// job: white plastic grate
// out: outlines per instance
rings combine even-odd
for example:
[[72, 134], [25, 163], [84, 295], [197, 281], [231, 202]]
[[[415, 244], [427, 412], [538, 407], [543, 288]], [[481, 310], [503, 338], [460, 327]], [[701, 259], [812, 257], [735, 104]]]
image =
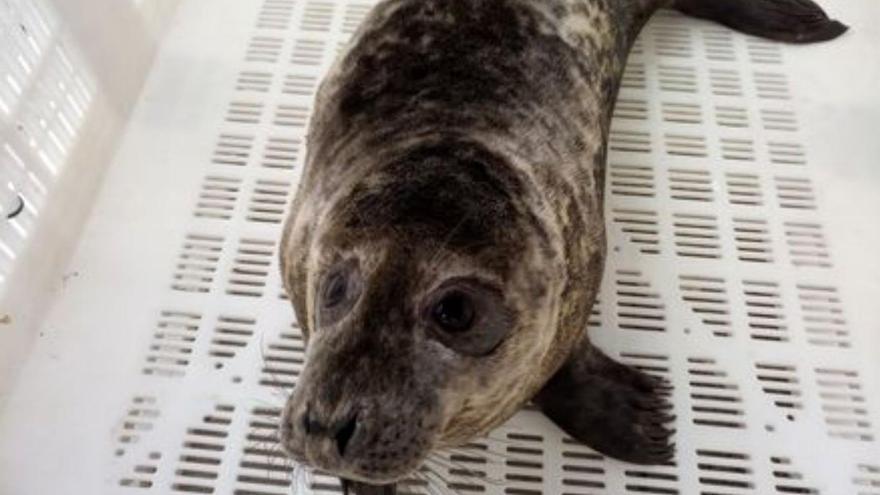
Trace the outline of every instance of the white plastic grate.
[[[602, 291], [589, 323], [595, 341], [619, 360], [674, 381], [676, 463], [646, 467], [625, 464], [602, 456], [568, 438], [530, 406], [488, 437], [446, 453], [403, 486], [412, 493], [563, 494], [880, 494], [877, 349], [870, 346], [869, 306], [852, 304], [850, 281], [843, 277], [830, 222], [823, 214], [822, 184], [812, 152], [830, 144], [805, 140], [799, 84], [787, 60], [794, 51], [804, 58], [819, 47], [793, 48], [749, 37], [666, 11], [657, 14], [638, 41], [627, 68], [611, 134], [607, 192], [610, 251]], [[69, 269], [79, 275], [61, 290], [0, 420], [0, 493], [156, 493], [262, 495], [341, 492], [335, 478], [294, 470], [277, 449], [276, 436], [281, 407], [304, 365], [304, 344], [278, 275], [277, 242], [302, 163], [311, 100], [322, 75], [372, 3], [341, 0], [184, 1]], [[841, 51], [859, 47], [842, 39]]]

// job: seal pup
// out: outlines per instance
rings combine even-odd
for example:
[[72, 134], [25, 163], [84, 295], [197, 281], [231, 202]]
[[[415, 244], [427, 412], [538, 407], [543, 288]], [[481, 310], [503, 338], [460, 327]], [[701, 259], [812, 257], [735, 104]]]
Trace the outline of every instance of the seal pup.
[[609, 358], [589, 342], [586, 323], [603, 273], [606, 245], [603, 198], [607, 138], [617, 92], [629, 49], [646, 20], [660, 7], [671, 7], [754, 34], [795, 43], [832, 39], [847, 29], [809, 0], [387, 0], [377, 5], [319, 87], [309, 133], [306, 163], [279, 250], [284, 282], [307, 342], [306, 363], [283, 413], [282, 445], [292, 458], [339, 476], [347, 493], [394, 493], [394, 483], [418, 468], [432, 450], [459, 445], [498, 426], [531, 398], [563, 431], [606, 455], [634, 463], [665, 463], [673, 457], [665, 383]]

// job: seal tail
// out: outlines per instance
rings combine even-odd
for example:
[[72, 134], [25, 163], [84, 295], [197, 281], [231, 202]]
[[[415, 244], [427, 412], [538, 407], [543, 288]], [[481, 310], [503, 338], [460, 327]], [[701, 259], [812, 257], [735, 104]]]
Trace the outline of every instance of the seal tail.
[[673, 0], [672, 7], [691, 16], [713, 20], [741, 32], [771, 39], [795, 43], [807, 43], [831, 40], [844, 33], [849, 27], [838, 21], [831, 19], [817, 4], [810, 0]]

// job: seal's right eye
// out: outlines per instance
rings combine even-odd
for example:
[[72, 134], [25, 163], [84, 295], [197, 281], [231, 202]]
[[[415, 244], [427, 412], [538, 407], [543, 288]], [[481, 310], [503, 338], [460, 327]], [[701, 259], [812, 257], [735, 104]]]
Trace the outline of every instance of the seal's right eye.
[[347, 288], [347, 283], [344, 272], [337, 272], [330, 275], [324, 289], [323, 304], [325, 308], [332, 308], [337, 306], [345, 299]]
[[361, 289], [361, 284], [356, 262], [345, 262], [331, 269], [325, 276], [319, 288], [318, 313], [318, 323], [323, 326], [335, 323], [347, 313], [358, 299]]
[[451, 291], [435, 304], [432, 310], [432, 317], [439, 326], [448, 332], [456, 333], [466, 331], [471, 328], [474, 320], [475, 312], [473, 301], [465, 294], [459, 291]]

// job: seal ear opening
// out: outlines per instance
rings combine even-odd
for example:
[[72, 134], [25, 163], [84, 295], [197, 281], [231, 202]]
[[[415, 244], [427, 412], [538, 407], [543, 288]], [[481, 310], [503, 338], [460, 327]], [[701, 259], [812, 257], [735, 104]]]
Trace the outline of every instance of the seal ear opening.
[[846, 32], [848, 27], [839, 21], [830, 19], [820, 6], [810, 0], [675, 0], [673, 4], [674, 8], [686, 14], [715, 21], [742, 32], [770, 39], [795, 43], [807, 43], [831, 40]]

